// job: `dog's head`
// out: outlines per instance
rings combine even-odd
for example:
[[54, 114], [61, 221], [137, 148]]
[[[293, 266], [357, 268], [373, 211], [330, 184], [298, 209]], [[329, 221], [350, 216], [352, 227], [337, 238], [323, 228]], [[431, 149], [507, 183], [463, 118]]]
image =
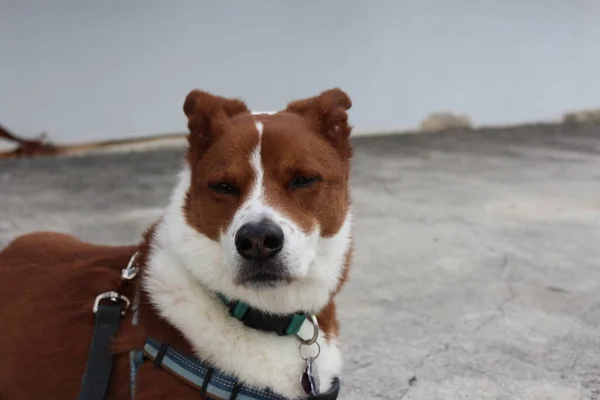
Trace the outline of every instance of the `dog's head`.
[[351, 154], [349, 135], [351, 131], [346, 112], [351, 106], [350, 98], [340, 89], [332, 89], [314, 97], [289, 103], [285, 110], [271, 114], [252, 114], [241, 100], [224, 98], [197, 90], [190, 92], [183, 104], [189, 127], [187, 163], [180, 185], [182, 224], [179, 228], [187, 232], [174, 232], [180, 241], [172, 246], [182, 246], [180, 258], [194, 277], [212, 289], [259, 307], [278, 312], [320, 309], [345, 278], [350, 248], [350, 200], [348, 184]]

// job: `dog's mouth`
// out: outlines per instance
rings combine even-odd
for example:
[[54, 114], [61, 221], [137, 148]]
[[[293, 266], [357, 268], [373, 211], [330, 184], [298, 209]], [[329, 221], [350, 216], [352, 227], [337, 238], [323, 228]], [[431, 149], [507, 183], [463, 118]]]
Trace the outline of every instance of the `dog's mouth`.
[[244, 264], [240, 269], [235, 281], [237, 285], [255, 288], [272, 288], [284, 284], [289, 284], [294, 280], [292, 276], [287, 273], [284, 268], [278, 265], [271, 265], [271, 263], [263, 264], [258, 264], [253, 262]]

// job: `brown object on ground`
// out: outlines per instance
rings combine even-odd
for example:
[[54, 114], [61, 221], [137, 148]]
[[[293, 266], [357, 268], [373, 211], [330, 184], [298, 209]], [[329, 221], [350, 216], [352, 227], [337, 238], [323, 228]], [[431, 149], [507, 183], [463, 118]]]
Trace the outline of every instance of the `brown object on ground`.
[[28, 157], [53, 154], [57, 153], [57, 148], [51, 144], [43, 142], [43, 136], [38, 139], [25, 139], [21, 138], [9, 131], [0, 124], [0, 138], [16, 143], [17, 145], [16, 149], [6, 152], [0, 152], [0, 158]]
[[13, 150], [3, 151], [0, 150], [0, 159], [5, 158], [34, 157], [39, 156], [60, 155], [64, 156], [68, 155], [81, 154], [102, 150], [111, 149], [122, 147], [128, 147], [136, 145], [143, 147], [155, 143], [159, 145], [164, 145], [171, 141], [178, 141], [183, 143], [186, 135], [181, 133], [166, 134], [142, 137], [86, 143], [63, 145], [56, 145], [45, 142], [43, 135], [39, 139], [33, 140], [21, 138], [9, 131], [4, 127], [0, 125], [0, 139], [5, 139], [9, 141], [17, 143], [17, 148]]

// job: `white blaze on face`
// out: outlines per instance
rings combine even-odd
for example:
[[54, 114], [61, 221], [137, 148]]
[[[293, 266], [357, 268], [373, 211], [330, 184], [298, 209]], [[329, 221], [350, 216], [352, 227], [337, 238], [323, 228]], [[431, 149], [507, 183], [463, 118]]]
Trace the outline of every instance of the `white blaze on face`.
[[288, 218], [280, 211], [267, 204], [266, 200], [264, 180], [264, 169], [261, 156], [261, 145], [263, 138], [264, 127], [262, 122], [255, 122], [258, 135], [258, 144], [251, 154], [250, 159], [250, 164], [255, 174], [255, 180], [248, 198], [234, 215], [231, 223], [226, 232], [221, 233], [221, 243], [224, 249], [225, 263], [232, 277], [236, 275], [243, 258], [238, 254], [235, 244], [235, 237], [240, 227], [249, 222], [257, 222], [265, 219], [269, 219], [281, 227], [284, 233], [284, 246], [278, 256], [293, 278], [301, 278], [306, 276], [316, 257], [316, 250], [319, 237], [318, 228], [310, 234], [305, 234], [294, 221]]

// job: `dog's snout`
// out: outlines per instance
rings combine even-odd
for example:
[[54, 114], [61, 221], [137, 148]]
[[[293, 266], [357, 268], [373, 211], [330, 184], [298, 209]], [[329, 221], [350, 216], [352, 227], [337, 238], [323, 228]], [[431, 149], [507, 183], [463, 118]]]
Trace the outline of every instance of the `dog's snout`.
[[283, 249], [284, 239], [284, 234], [282, 228], [270, 220], [264, 220], [259, 222], [253, 222], [244, 224], [238, 231], [235, 238], [236, 249], [241, 256], [247, 259], [254, 260], [266, 260], [273, 257]]

